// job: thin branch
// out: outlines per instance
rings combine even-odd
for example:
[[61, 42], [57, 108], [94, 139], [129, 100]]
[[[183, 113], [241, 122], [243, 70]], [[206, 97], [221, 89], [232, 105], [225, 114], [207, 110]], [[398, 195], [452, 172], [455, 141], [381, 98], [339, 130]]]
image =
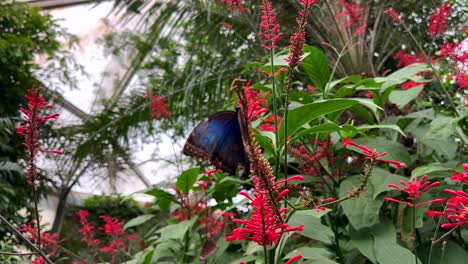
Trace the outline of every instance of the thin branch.
[[2, 221], [6, 224], [9, 229], [19, 237], [30, 247], [34, 250], [41, 256], [43, 257], [45, 261], [49, 264], [54, 264], [46, 255], [43, 251], [39, 250], [34, 243], [33, 243], [26, 237], [20, 232], [5, 218], [0, 213], [0, 221]]

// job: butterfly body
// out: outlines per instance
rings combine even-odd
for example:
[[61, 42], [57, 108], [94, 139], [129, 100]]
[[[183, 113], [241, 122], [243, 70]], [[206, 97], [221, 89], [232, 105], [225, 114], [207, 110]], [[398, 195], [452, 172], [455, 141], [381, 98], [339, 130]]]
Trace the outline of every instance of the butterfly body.
[[194, 128], [184, 145], [183, 152], [186, 155], [202, 159], [208, 161], [214, 166], [222, 171], [234, 176], [239, 165], [244, 168], [244, 176], [248, 175], [250, 167], [249, 160], [245, 149], [243, 131], [240, 124], [238, 116], [239, 113], [234, 111], [223, 111], [214, 114], [208, 117]]

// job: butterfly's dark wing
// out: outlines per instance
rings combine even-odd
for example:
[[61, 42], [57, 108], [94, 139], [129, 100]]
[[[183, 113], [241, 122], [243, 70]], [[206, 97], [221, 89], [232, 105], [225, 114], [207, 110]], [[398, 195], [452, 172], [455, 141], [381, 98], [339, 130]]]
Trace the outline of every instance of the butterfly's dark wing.
[[238, 166], [241, 165], [244, 169], [248, 169], [248, 159], [244, 147], [241, 130], [236, 112], [232, 111], [223, 111], [214, 114], [208, 117], [197, 126], [194, 129], [188, 138], [182, 151], [186, 155], [203, 159], [209, 161], [212, 165], [226, 173], [234, 175]]

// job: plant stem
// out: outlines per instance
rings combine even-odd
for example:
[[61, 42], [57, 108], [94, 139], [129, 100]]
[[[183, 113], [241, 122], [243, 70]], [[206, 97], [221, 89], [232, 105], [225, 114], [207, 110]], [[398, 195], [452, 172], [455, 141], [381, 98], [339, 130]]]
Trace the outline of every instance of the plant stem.
[[279, 145], [279, 136], [278, 131], [276, 131], [278, 127], [277, 115], [278, 111], [277, 107], [276, 100], [278, 96], [277, 94], [276, 83], [274, 75], [275, 74], [274, 65], [274, 59], [275, 51], [274, 53], [273, 42], [270, 51], [270, 60], [272, 79], [272, 86], [273, 100], [272, 98], [273, 106], [274, 121], [275, 135], [275, 157], [276, 161], [275, 168], [275, 177], [278, 177], [279, 169], [280, 157], [279, 148], [278, 143]]
[[405, 24], [403, 24], [403, 26], [406, 33], [407, 31], [413, 41], [416, 45], [419, 50], [422, 54], [426, 62], [426, 63], [431, 69], [438, 82], [439, 82], [441, 93], [445, 93], [445, 95], [447, 98], [447, 100], [452, 108], [454, 112], [455, 116], [459, 116], [459, 114], [456, 107], [451, 99], [451, 97], [446, 88], [442, 80], [430, 60], [428, 56], [418, 41], [408, 28], [407, 28]]
[[21, 256], [34, 255], [39, 253], [36, 252], [27, 252], [23, 253], [11, 252], [0, 252], [0, 255], [4, 255], [17, 256]]
[[0, 213], [0, 221], [2, 221], [6, 224], [9, 229], [19, 237], [30, 247], [38, 253], [36, 254], [38, 254], [43, 257], [45, 261], [49, 264], [55, 264], [44, 254], [46, 253], [42, 252], [39, 248], [38, 249], [34, 243], [33, 243], [20, 232], [5, 218]]
[[33, 195], [34, 201], [35, 213], [37, 228], [38, 237], [37, 238], [37, 246], [40, 251], [41, 249], [41, 238], [40, 221], [38, 207], [38, 202], [37, 191], [35, 185], [33, 185]]
[[268, 251], [266, 246], [263, 246], [264, 259], [264, 263], [267, 264], [269, 263], [268, 258]]
[[418, 264], [418, 258], [416, 252], [417, 252], [416, 235], [416, 230], [415, 221], [416, 223], [415, 216], [415, 204], [413, 201], [413, 205], [411, 209], [412, 215], [412, 228], [414, 239], [413, 253], [415, 258], [415, 264]]
[[456, 230], [457, 230], [458, 226], [456, 226], [449, 231], [436, 240], [431, 242], [433, 243], [431, 244], [436, 244], [445, 238], [449, 235]]

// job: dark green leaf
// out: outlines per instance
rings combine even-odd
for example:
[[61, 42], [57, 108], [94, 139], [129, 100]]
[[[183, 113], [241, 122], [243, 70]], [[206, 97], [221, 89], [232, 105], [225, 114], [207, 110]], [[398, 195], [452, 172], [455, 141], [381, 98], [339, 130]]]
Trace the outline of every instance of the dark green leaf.
[[448, 168], [438, 165], [429, 165], [425, 166], [421, 166], [414, 169], [411, 173], [411, 179], [413, 179], [420, 176], [432, 173], [433, 172], [439, 172], [444, 171], [448, 172], [453, 171], [452, 169]]
[[312, 212], [313, 210], [309, 210], [305, 211], [299, 211], [293, 214], [293, 216], [289, 219], [288, 223], [291, 227], [295, 226], [304, 225], [304, 229], [302, 232], [298, 232], [302, 235], [325, 243], [331, 244], [333, 239], [334, 235], [332, 231], [329, 227], [322, 224], [320, 220], [320, 216]]
[[181, 173], [182, 174], [178, 176], [176, 183], [176, 187], [180, 192], [184, 194], [188, 194], [191, 189], [192, 189], [200, 174], [201, 173], [200, 168], [196, 167], [187, 170]]
[[[374, 200], [374, 188], [371, 184], [367, 184], [367, 193], [361, 193], [360, 197], [349, 200], [342, 202], [343, 210], [353, 227], [358, 230], [362, 228], [369, 227], [379, 223], [379, 210], [383, 203], [383, 197], [378, 197]], [[347, 191], [353, 191], [353, 188], [361, 185], [361, 181], [360, 181], [358, 176], [349, 177], [342, 182], [339, 189], [339, 193], [340, 197], [344, 197], [347, 195]]]
[[146, 215], [141, 215], [137, 217], [132, 219], [125, 224], [123, 228], [125, 229], [129, 229], [128, 228], [140, 225], [155, 217], [155, 215], [149, 214], [144, 214]]
[[[331, 113], [345, 109], [357, 104], [357, 100], [341, 99], [333, 99], [329, 100], [307, 104], [289, 111], [288, 118], [288, 127], [287, 132], [288, 136], [295, 132], [300, 128], [306, 124], [317, 118], [325, 115]], [[280, 136], [280, 141], [283, 142], [284, 138], [284, 119], [281, 123]]]
[[321, 90], [324, 90], [327, 84], [330, 77], [329, 64], [327, 59], [325, 55], [322, 51], [317, 48], [311, 46], [305, 45], [304, 47], [304, 51], [310, 54], [304, 58], [301, 65], [304, 70], [312, 83], [313, 83], [315, 87]]
[[416, 87], [406, 90], [396, 90], [392, 91], [389, 97], [390, 102], [396, 104], [399, 108], [403, 108], [405, 106], [417, 97], [423, 89], [425, 87], [422, 85]]

